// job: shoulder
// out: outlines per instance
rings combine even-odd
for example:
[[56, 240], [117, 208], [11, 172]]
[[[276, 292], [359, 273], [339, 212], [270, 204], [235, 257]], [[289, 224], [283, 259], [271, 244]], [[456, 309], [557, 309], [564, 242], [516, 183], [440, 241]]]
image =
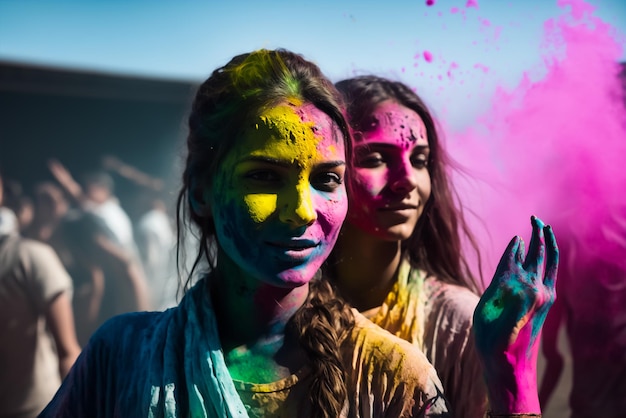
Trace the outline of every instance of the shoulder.
[[355, 324], [352, 334], [355, 350], [367, 355], [370, 360], [374, 362], [384, 370], [388, 369], [404, 373], [415, 374], [416, 377], [429, 377], [436, 376], [434, 369], [425, 356], [419, 349], [407, 341], [395, 336], [372, 322], [359, 313], [355, 311]]
[[92, 238], [101, 228], [102, 223], [98, 220], [96, 216], [89, 212], [78, 209], [71, 209], [61, 220], [57, 228], [57, 233], [62, 239], [65, 245], [82, 250], [86, 247], [90, 247]]
[[89, 352], [90, 360], [102, 364], [117, 365], [113, 368], [133, 367], [140, 358], [145, 358], [148, 352], [164, 344], [166, 338], [183, 338], [177, 335], [171, 335], [161, 330], [166, 329], [172, 316], [168, 310], [164, 312], [134, 312], [118, 315], [109, 319], [96, 330], [90, 338], [85, 350]]
[[[48, 244], [27, 238], [17, 237], [14, 240], [16, 255], [19, 261], [29, 273], [44, 278], [59, 277], [63, 276], [63, 280], [67, 274], [55, 250]], [[70, 282], [69, 275], [66, 281]]]
[[54, 251], [51, 246], [45, 243], [31, 239], [27, 238], [19, 237], [14, 237], [12, 240], [22, 255], [36, 257], [47, 257], [51, 256], [54, 257], [56, 253]]
[[348, 373], [357, 403], [371, 402], [374, 407], [385, 411], [384, 416], [422, 416], [423, 414], [415, 412], [427, 410], [443, 412], [447, 411], [447, 404], [444, 397], [441, 383], [434, 368], [419, 348], [377, 326], [355, 311], [355, 324], [349, 342], [342, 348], [351, 365]]
[[359, 364], [362, 370], [369, 370], [371, 377], [378, 377], [386, 379], [391, 377], [393, 381], [404, 384], [408, 383], [427, 392], [435, 391], [435, 386], [440, 384], [435, 370], [421, 350], [407, 341], [393, 335], [370, 321], [355, 311], [355, 325], [351, 335], [352, 363]]
[[91, 337], [90, 344], [92, 344], [92, 341], [96, 343], [112, 341], [116, 343], [127, 340], [140, 339], [148, 331], [169, 315], [168, 311], [161, 312], [157, 311], [155, 312], [132, 312], [114, 316], [102, 324]]
[[[104, 323], [92, 336], [83, 350], [52, 401], [44, 411], [41, 417], [78, 416], [120, 416], [120, 411], [125, 411], [124, 416], [140, 416], [129, 412], [133, 408], [142, 408], [142, 393], [155, 364], [163, 360], [163, 356], [155, 356], [156, 360], [150, 356], [152, 350], [158, 350], [159, 342], [163, 343], [169, 335], [155, 331], [155, 327], [170, 315], [166, 312], [137, 312], [115, 316]], [[174, 342], [178, 336], [172, 335]]]

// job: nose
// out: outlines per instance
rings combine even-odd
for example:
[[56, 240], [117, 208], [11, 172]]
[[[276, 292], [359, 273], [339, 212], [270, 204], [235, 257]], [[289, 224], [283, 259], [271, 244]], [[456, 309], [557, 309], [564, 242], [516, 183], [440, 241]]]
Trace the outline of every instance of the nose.
[[390, 188], [396, 193], [409, 193], [417, 187], [417, 173], [410, 160], [405, 161], [403, 160], [391, 174]]
[[310, 186], [307, 181], [302, 181], [294, 188], [283, 195], [283, 199], [280, 203], [279, 220], [295, 228], [310, 225], [317, 219], [317, 214], [314, 207], [311, 194]]

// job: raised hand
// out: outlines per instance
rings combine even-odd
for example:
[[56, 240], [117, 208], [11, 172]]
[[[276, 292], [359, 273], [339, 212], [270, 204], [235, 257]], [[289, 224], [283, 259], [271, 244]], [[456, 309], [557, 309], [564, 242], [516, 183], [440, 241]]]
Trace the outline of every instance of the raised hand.
[[540, 409], [537, 393], [537, 358], [539, 347], [539, 335], [547, 314], [555, 299], [555, 286], [558, 264], [558, 250], [553, 232], [550, 226], [545, 226], [541, 220], [533, 216], [531, 220], [533, 231], [528, 253], [525, 253], [523, 240], [517, 236], [510, 242], [501, 259], [491, 283], [484, 293], [474, 313], [474, 330], [477, 349], [483, 363], [492, 411], [503, 413], [538, 413]]
[[153, 177], [133, 166], [124, 162], [118, 158], [112, 155], [105, 155], [102, 159], [102, 164], [105, 169], [110, 170], [129, 180], [133, 181], [136, 184], [150, 189], [159, 192], [164, 189], [164, 185], [163, 180]]
[[48, 169], [58, 182], [70, 196], [80, 203], [84, 199], [82, 188], [75, 180], [68, 169], [59, 161], [53, 158], [48, 161]]
[[56, 159], [52, 158], [48, 160], [48, 167], [50, 171], [60, 184], [65, 184], [69, 182], [74, 182], [74, 179], [67, 168], [59, 161]]

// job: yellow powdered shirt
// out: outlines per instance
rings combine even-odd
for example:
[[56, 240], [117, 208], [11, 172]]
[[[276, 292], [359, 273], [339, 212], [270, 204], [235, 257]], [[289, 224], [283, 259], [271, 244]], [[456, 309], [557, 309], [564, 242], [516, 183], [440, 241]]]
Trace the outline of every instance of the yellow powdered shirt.
[[444, 388], [444, 393], [450, 404], [455, 417], [475, 418], [484, 416], [487, 408], [487, 393], [483, 378], [482, 368], [476, 351], [472, 329], [473, 312], [479, 300], [478, 296], [466, 288], [443, 282], [432, 276], [426, 277], [423, 271], [412, 268], [406, 259], [399, 266], [398, 279], [381, 306], [362, 313], [370, 320], [395, 335], [418, 346], [435, 368]]
[[[342, 355], [344, 366], [347, 371], [348, 400], [341, 418], [388, 417], [448, 417], [448, 406], [442, 395], [441, 384], [433, 368], [423, 354], [413, 346], [376, 326], [354, 310], [356, 321], [355, 327], [342, 346]], [[303, 400], [307, 396], [310, 383], [310, 371], [306, 368], [285, 379], [267, 384], [253, 384], [235, 381], [235, 386], [244, 404], [250, 417], [311, 417], [311, 411], [299, 409], [300, 405], [307, 405]]]

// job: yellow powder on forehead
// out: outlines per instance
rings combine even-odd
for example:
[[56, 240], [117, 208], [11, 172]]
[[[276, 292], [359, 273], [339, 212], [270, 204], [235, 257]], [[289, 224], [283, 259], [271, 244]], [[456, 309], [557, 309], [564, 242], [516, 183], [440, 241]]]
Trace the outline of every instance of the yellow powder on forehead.
[[317, 145], [320, 141], [322, 137], [317, 136], [313, 129], [316, 124], [312, 121], [303, 122], [301, 117], [291, 105], [279, 105], [265, 111], [260, 117], [261, 125], [271, 131], [272, 135], [275, 139], [283, 139], [268, 142], [263, 151], [264, 154], [275, 157], [279, 159], [286, 159], [293, 162], [299, 159], [299, 165], [305, 165], [317, 152]]
[[304, 102], [303, 101], [303, 100], [297, 97], [293, 96], [287, 99], [287, 102], [292, 105], [297, 106], [302, 106]]
[[[259, 155], [293, 163], [305, 170], [310, 169], [311, 161], [318, 152], [317, 147], [322, 138], [316, 135], [313, 129], [316, 124], [312, 121], [304, 122], [293, 106], [293, 101], [289, 103], [273, 107], [264, 112], [259, 116], [260, 122], [256, 124], [256, 130], [259, 135], [268, 137], [272, 139], [266, 141], [261, 149], [251, 152], [252, 155]], [[250, 194], [243, 197], [250, 216], [255, 223], [262, 223], [276, 211], [278, 195], [274, 194]], [[305, 187], [309, 176], [302, 172], [299, 181], [299, 188]], [[301, 205], [296, 202], [292, 202], [295, 206], [310, 207], [311, 202]], [[300, 191], [297, 198], [311, 199]]]

